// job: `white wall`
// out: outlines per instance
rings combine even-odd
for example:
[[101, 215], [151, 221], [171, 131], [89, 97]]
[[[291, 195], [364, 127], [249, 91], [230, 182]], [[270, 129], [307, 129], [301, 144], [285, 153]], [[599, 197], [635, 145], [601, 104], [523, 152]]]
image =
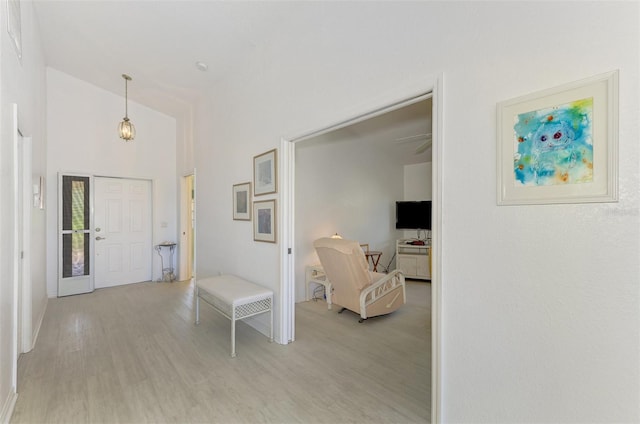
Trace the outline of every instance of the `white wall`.
[[[167, 240], [178, 241], [177, 203], [178, 199], [176, 165], [176, 120], [170, 117], [129, 100], [129, 117], [136, 127], [136, 138], [131, 142], [126, 142], [118, 138], [117, 127], [124, 115], [124, 97], [103, 90], [71, 76], [47, 67], [47, 125], [48, 141], [47, 158], [48, 164], [47, 185], [47, 285], [49, 296], [57, 296], [58, 241], [57, 236], [57, 172], [82, 173], [104, 176], [151, 179], [153, 183], [153, 244]], [[153, 251], [153, 279], [158, 279], [161, 275], [159, 255]]]
[[[543, 6], [538, 2], [501, 2], [325, 3], [271, 4], [275, 7], [306, 8], [305, 18], [284, 21], [278, 37], [256, 41], [256, 56], [247, 57], [246, 70], [232, 74], [209, 93], [211, 100], [200, 103], [195, 114], [195, 152], [198, 169], [198, 271], [200, 275], [224, 268], [271, 287], [279, 286], [279, 247], [252, 241], [251, 224], [231, 221], [231, 185], [252, 179], [252, 156], [278, 146], [281, 136], [301, 133], [345, 118], [387, 94], [441, 72], [444, 76], [443, 146], [442, 359], [441, 415], [444, 422], [587, 421], [638, 421], [640, 305], [638, 287], [640, 280], [640, 187], [637, 168], [640, 150], [638, 125], [639, 31], [638, 2], [555, 2]], [[620, 68], [620, 203], [602, 204], [496, 207], [496, 102], [604, 72]]]
[[[426, 162], [417, 164], [407, 165], [404, 168], [404, 196], [403, 200], [411, 201], [432, 200], [432, 162]], [[403, 230], [402, 237], [406, 239], [411, 238], [416, 238], [418, 235], [416, 230]], [[425, 237], [424, 232], [421, 231], [420, 237]], [[430, 231], [425, 236], [430, 237]]]
[[383, 251], [377, 271], [388, 265], [393, 256], [399, 232], [395, 228], [395, 201], [403, 198], [403, 165], [392, 160], [371, 147], [366, 139], [357, 138], [346, 131], [339, 131], [296, 144], [295, 208], [296, 296], [296, 301], [303, 301], [305, 297], [305, 266], [320, 263], [312, 245], [314, 240], [337, 233], [346, 238], [369, 244], [369, 249]]
[[403, 200], [411, 201], [428, 200], [432, 200], [432, 162], [423, 162], [425, 163], [413, 164], [404, 166], [404, 179], [403, 177], [404, 196]]
[[[2, 278], [0, 280], [0, 421], [9, 418], [3, 414], [8, 414], [13, 390], [11, 381], [14, 319], [13, 260], [18, 253], [13, 248], [14, 219], [13, 184], [13, 141], [10, 104], [17, 103], [19, 108], [19, 127], [24, 136], [32, 137], [32, 170], [34, 179], [46, 173], [45, 153], [46, 147], [45, 120], [45, 78], [44, 57], [31, 2], [21, 2], [22, 44], [23, 57], [21, 63], [18, 59], [7, 33], [7, 2], [2, 2], [0, 13], [0, 66], [0, 196], [3, 200], [0, 207], [0, 266]], [[32, 232], [30, 258], [31, 262], [33, 331], [36, 332], [39, 318], [44, 312], [47, 300], [44, 273], [45, 234], [44, 230], [45, 214], [38, 209], [31, 209], [32, 216], [31, 227]]]

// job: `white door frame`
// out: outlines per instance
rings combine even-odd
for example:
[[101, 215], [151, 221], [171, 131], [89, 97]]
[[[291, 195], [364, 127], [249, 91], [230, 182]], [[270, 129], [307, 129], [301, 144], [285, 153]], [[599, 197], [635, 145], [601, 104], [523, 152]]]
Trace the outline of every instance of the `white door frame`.
[[281, 264], [280, 302], [282, 306], [280, 321], [280, 334], [283, 342], [295, 341], [295, 276], [294, 272], [295, 258], [294, 248], [295, 234], [295, 143], [377, 116], [422, 100], [430, 95], [433, 99], [432, 122], [432, 168], [433, 176], [432, 183], [433, 207], [432, 220], [433, 224], [432, 237], [432, 352], [431, 372], [432, 376], [431, 423], [441, 423], [441, 345], [442, 335], [441, 312], [442, 252], [442, 218], [443, 152], [443, 74], [428, 77], [423, 80], [405, 87], [399, 87], [384, 95], [376, 97], [349, 112], [343, 113], [344, 117], [329, 124], [322, 125], [298, 135], [281, 139], [280, 147], [281, 203], [280, 210]]
[[13, 231], [13, 245], [11, 250], [13, 254], [12, 272], [13, 292], [12, 307], [13, 305], [11, 332], [12, 339], [11, 376], [12, 392], [17, 394], [17, 367], [18, 351], [19, 315], [18, 311], [20, 302], [18, 293], [19, 287], [19, 268], [20, 264], [19, 255], [19, 246], [18, 219], [19, 210], [18, 206], [19, 202], [18, 189], [18, 152], [19, 136], [17, 122], [17, 104], [11, 104], [12, 132], [13, 139], [12, 143], [13, 165], [13, 182], [12, 180], [13, 199], [12, 197], [14, 209], [13, 214], [14, 233]]
[[13, 256], [13, 283], [14, 291], [13, 295], [12, 356], [12, 384], [14, 392], [17, 392], [17, 361], [21, 353], [29, 352], [32, 348], [32, 297], [30, 267], [31, 211], [32, 187], [32, 164], [31, 160], [32, 144], [31, 138], [23, 136], [18, 125], [18, 104], [12, 104], [13, 166], [13, 203], [14, 209]]

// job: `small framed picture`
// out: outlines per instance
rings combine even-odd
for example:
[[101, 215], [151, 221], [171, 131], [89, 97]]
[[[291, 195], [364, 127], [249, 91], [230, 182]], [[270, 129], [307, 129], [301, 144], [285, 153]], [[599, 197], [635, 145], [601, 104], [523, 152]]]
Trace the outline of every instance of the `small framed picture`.
[[253, 203], [254, 223], [254, 241], [276, 243], [276, 201], [274, 198], [273, 200], [257, 201]]
[[233, 185], [233, 219], [238, 220], [251, 221], [251, 203], [250, 199], [251, 187], [251, 182]]
[[497, 205], [506, 205], [601, 202], [614, 202], [618, 200], [618, 72], [614, 71], [584, 80], [534, 93], [499, 103], [497, 109], [497, 154]]
[[277, 192], [277, 150], [274, 149], [254, 157], [254, 195], [258, 196]]

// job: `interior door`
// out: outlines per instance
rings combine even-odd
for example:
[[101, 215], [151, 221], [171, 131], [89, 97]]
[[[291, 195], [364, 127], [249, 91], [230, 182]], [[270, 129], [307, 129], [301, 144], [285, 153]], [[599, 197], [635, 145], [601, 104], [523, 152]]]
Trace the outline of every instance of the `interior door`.
[[119, 178], [95, 177], [95, 264], [95, 289], [152, 280], [152, 250], [151, 199], [151, 181]]
[[19, 274], [18, 285], [18, 353], [26, 353], [32, 349], [32, 322], [31, 313], [32, 309], [31, 280], [31, 244], [30, 240], [31, 232], [31, 209], [35, 191], [32, 186], [32, 167], [31, 160], [32, 142], [31, 138], [19, 135], [19, 142], [17, 167], [18, 175], [18, 200], [16, 204], [18, 210], [16, 228], [19, 244], [18, 248], [20, 263], [18, 269]]
[[65, 175], [59, 174], [59, 209], [58, 213], [59, 229], [59, 257], [58, 296], [64, 296], [92, 292], [94, 287], [93, 280], [93, 264], [91, 259], [93, 248], [91, 237], [91, 230], [92, 220], [91, 213], [92, 205], [91, 196], [93, 177], [85, 175]]
[[181, 188], [181, 234], [179, 254], [180, 260], [178, 268], [180, 272], [178, 277], [180, 281], [189, 280], [195, 277], [195, 177], [195, 169], [193, 174], [183, 177]]

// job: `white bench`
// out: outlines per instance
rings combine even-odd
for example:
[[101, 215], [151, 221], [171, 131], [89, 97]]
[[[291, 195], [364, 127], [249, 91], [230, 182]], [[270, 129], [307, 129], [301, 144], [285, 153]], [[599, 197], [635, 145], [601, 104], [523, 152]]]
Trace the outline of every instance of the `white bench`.
[[199, 300], [203, 300], [226, 317], [231, 320], [231, 357], [235, 357], [235, 321], [263, 313], [270, 312], [270, 342], [273, 341], [273, 292], [270, 290], [233, 275], [221, 275], [221, 276], [205, 278], [196, 282], [196, 317], [195, 324], [199, 324]]

